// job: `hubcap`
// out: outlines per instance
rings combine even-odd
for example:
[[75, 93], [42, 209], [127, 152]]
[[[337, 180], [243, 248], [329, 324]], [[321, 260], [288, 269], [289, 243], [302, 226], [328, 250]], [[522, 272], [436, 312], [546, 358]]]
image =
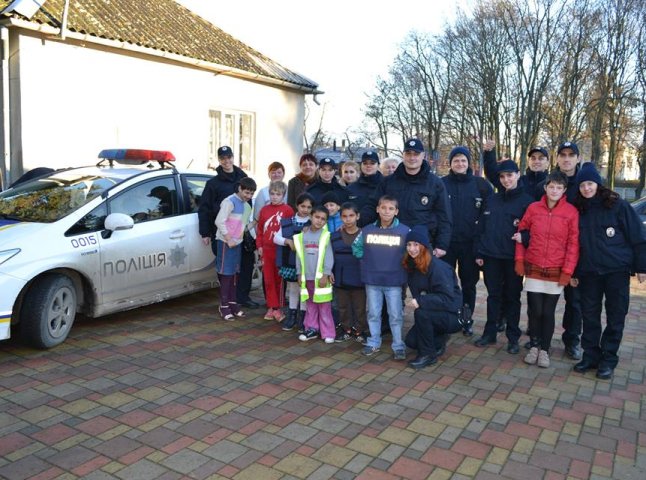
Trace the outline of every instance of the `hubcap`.
[[48, 326], [50, 335], [55, 338], [59, 338], [65, 335], [70, 327], [74, 319], [76, 306], [73, 293], [70, 289], [65, 287], [58, 290], [55, 294], [50, 306], [48, 313]]

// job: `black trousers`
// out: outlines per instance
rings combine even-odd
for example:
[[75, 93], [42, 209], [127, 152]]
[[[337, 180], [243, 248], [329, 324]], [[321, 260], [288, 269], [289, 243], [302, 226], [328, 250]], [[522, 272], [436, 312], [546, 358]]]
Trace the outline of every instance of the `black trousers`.
[[[629, 305], [629, 290], [630, 276], [628, 272], [618, 272], [601, 275], [580, 275], [578, 288], [581, 293], [581, 309], [583, 320], [583, 332], [581, 342], [583, 350], [583, 357], [591, 363], [609, 367], [613, 369], [618, 365], [618, 352], [621, 342]], [[603, 298], [605, 297], [606, 327], [602, 330], [601, 316]]]
[[522, 277], [515, 273], [513, 259], [499, 259], [485, 256], [483, 265], [484, 281], [488, 292], [487, 303], [487, 320], [483, 334], [485, 338], [495, 339], [497, 335], [497, 321], [500, 315], [504, 299], [506, 308], [506, 335], [509, 342], [518, 343], [521, 333], [519, 324], [521, 305], [521, 293], [523, 288]]
[[452, 242], [445, 256], [440, 258], [449, 264], [454, 270], [457, 263], [457, 272], [463, 294], [463, 301], [471, 307], [472, 311], [475, 309], [476, 291], [476, 286], [479, 280], [479, 268], [475, 261], [474, 246], [472, 241], [464, 242]]
[[417, 308], [414, 313], [414, 324], [405, 336], [405, 344], [410, 348], [418, 351], [418, 355], [425, 355], [436, 356], [436, 351], [446, 344], [449, 334], [455, 333], [462, 330], [462, 328], [458, 321], [457, 313], [455, 313]]
[[568, 285], [564, 288], [565, 308], [562, 323], [563, 328], [562, 339], [565, 346], [578, 346], [582, 328], [581, 292], [580, 286], [575, 288]]
[[354, 327], [358, 333], [369, 332], [367, 323], [366, 308], [366, 297], [365, 288], [344, 288], [334, 287], [334, 296], [337, 300], [337, 304], [340, 324], [347, 333]]

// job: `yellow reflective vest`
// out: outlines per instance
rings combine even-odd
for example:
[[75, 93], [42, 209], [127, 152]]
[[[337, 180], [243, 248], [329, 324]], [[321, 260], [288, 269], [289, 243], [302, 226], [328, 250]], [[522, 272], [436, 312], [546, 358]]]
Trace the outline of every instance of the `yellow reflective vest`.
[[[325, 226], [322, 230], [318, 247], [319, 255], [318, 255], [313, 298], [313, 302], [318, 303], [330, 302], [332, 299], [332, 286], [330, 282], [324, 287], [319, 287], [319, 280], [324, 276], [323, 269], [325, 252], [330, 239], [330, 234]], [[294, 236], [294, 245], [296, 250], [296, 254], [300, 262], [301, 268], [300, 285], [301, 283], [301, 295], [300, 293], [301, 303], [309, 299], [309, 294], [306, 287], [305, 262], [303, 232]]]

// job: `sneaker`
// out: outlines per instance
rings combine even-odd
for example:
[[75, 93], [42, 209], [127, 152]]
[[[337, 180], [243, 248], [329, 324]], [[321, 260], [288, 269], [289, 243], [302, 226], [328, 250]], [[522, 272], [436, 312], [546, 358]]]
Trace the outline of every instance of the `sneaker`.
[[263, 318], [265, 319], [263, 320], [274, 320], [275, 317], [274, 316], [275, 312], [273, 308], [269, 308]]
[[530, 350], [525, 357], [524, 360], [525, 363], [532, 365], [536, 364], [539, 356], [539, 349], [536, 347], [531, 347]]
[[324, 341], [326, 344], [330, 344], [335, 343], [335, 338], [325, 338]]
[[366, 345], [362, 350], [362, 355], [367, 356], [371, 356], [379, 352], [380, 351], [380, 347], [374, 347]]
[[304, 333], [299, 336], [299, 340], [304, 341], [308, 341], [312, 339], [316, 339], [318, 336], [318, 331], [313, 329], [306, 329]]
[[285, 315], [279, 307], [278, 309], [274, 309], [274, 312], [273, 319], [280, 323], [281, 322], [285, 319]]
[[538, 353], [537, 365], [542, 368], [548, 368], [550, 365], [550, 361], [549, 357], [548, 352], [544, 350], [540, 350], [539, 355]]
[[359, 343], [364, 346], [368, 345], [367, 344], [367, 341], [368, 335], [364, 333], [361, 333], [355, 337], [355, 341]]
[[395, 350], [394, 353], [394, 357], [393, 355], [394, 360], [404, 360], [406, 359], [406, 355], [405, 350]]
[[337, 337], [333, 340], [337, 343], [341, 343], [346, 341], [350, 339], [351, 337], [352, 336], [348, 333], [342, 330], [335, 336]]

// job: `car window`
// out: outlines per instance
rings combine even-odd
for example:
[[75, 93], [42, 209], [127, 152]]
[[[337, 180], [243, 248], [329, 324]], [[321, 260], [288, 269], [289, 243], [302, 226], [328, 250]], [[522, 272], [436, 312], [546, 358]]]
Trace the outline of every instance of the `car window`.
[[72, 226], [65, 234], [65, 236], [70, 236], [102, 230], [104, 229], [104, 223], [107, 216], [107, 204], [104, 202], [87, 214]]
[[212, 177], [204, 175], [185, 175], [184, 178], [186, 183], [189, 199], [189, 212], [197, 212], [200, 200], [207, 181]]
[[123, 192], [108, 200], [108, 207], [109, 213], [123, 213], [132, 217], [135, 223], [139, 223], [152, 220], [173, 216], [179, 214], [178, 194], [174, 179], [173, 177], [164, 177], [148, 181], [137, 185]]
[[642, 215], [646, 215], [646, 198], [644, 198], [633, 203], [633, 206], [638, 214]]

